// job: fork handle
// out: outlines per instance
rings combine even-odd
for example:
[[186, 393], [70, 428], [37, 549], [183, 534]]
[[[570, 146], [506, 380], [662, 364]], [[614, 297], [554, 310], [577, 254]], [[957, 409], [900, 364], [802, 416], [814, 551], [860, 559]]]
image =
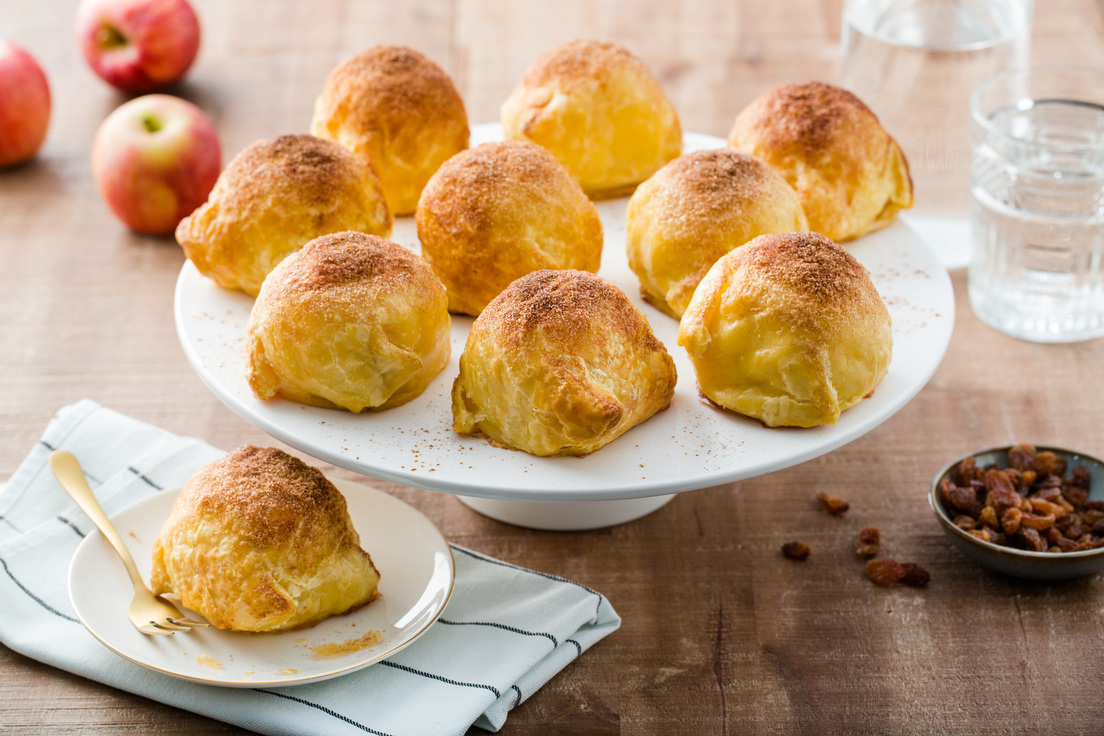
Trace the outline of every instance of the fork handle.
[[59, 450], [52, 453], [49, 458], [50, 467], [62, 486], [95, 525], [114, 548], [122, 560], [134, 586], [145, 585], [128, 550], [95, 497], [76, 458], [69, 452]]

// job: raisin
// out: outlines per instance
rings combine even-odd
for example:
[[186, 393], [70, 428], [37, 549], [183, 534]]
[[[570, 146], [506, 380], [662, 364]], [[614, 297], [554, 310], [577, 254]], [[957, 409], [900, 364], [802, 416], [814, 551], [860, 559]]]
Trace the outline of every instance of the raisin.
[[1086, 501], [1084, 505], [1087, 509], [1104, 512], [1104, 501], [1089, 499], [1091, 500]]
[[1064, 495], [1069, 502], [1075, 506], [1083, 506], [1088, 499], [1088, 492], [1083, 488], [1074, 485], [1064, 491]]
[[1037, 473], [1033, 470], [1026, 470], [1022, 472], [1021, 487], [1025, 487], [1030, 488], [1034, 484], [1037, 479]]
[[1072, 485], [1080, 489], [1086, 490], [1089, 489], [1091, 480], [1091, 473], [1083, 466], [1078, 465], [1073, 468], [1071, 479]]
[[867, 562], [865, 569], [866, 576], [874, 582], [880, 585], [889, 585], [899, 581], [905, 576], [906, 572], [901, 564], [891, 559], [883, 558], [877, 558]]
[[782, 552], [786, 557], [797, 560], [805, 560], [811, 555], [811, 548], [809, 544], [801, 541], [792, 541], [782, 545]]
[[1050, 544], [1057, 544], [1060, 540], [1064, 538], [1061, 532], [1057, 529], [1053, 527], [1050, 527], [1043, 532], [1043, 535]]
[[978, 499], [977, 494], [973, 489], [969, 488], [955, 487], [951, 493], [951, 502], [954, 507], [971, 514], [976, 517], [981, 512], [981, 505]]
[[944, 479], [940, 486], [940, 501], [945, 508], [948, 508], [952, 506], [952, 492], [957, 486], [949, 479]]
[[904, 571], [904, 575], [901, 578], [901, 582], [907, 585], [915, 587], [924, 587], [930, 580], [930, 575], [925, 569], [914, 563], [902, 563], [901, 567]]
[[957, 527], [966, 531], [973, 530], [976, 526], [976, 521], [973, 517], [966, 515], [959, 515], [954, 518], [953, 522]]
[[1092, 534], [1099, 536], [1104, 536], [1104, 518], [1103, 518], [1092, 524], [1089, 530]]
[[846, 512], [849, 508], [848, 502], [821, 491], [817, 493], [817, 498], [832, 515], [840, 515]]
[[872, 557], [878, 553], [880, 545], [880, 537], [879, 530], [874, 527], [865, 527], [859, 532], [855, 547], [856, 551], [860, 556], [867, 557]]
[[1040, 500], [1031, 500], [1032, 507], [1034, 512], [1039, 514], [1052, 516], [1056, 519], [1061, 518], [1067, 515], [1067, 511], [1059, 504], [1055, 502]]
[[1088, 509], [1079, 513], [1083, 524], [1091, 525], [1100, 520], [1100, 519], [1104, 519], [1104, 512], [1098, 511], [1092, 509]]
[[1071, 539], [1061, 538], [1055, 543], [1060, 550], [1060, 551], [1067, 552], [1074, 551], [1079, 546], [1078, 542]]
[[1035, 529], [1022, 525], [1014, 537], [1028, 550], [1041, 552], [1046, 551], [1048, 544]]
[[968, 533], [982, 541], [987, 542], [991, 542], [991, 535], [988, 529], [980, 528], [982, 529], [974, 529], [969, 531]]
[[1034, 462], [1036, 454], [1035, 447], [1028, 443], [1020, 443], [1009, 449], [1008, 456], [1010, 465], [1014, 468], [1023, 471], [1035, 470]]
[[1034, 469], [1041, 475], [1051, 475], [1060, 477], [1065, 471], [1067, 463], [1064, 459], [1059, 457], [1052, 452], [1048, 451], [1037, 453], [1034, 458]]
[[993, 506], [986, 506], [982, 511], [977, 520], [981, 524], [990, 528], [994, 529], [998, 528], [999, 524], [997, 513]]
[[968, 485], [970, 481], [976, 478], [977, 469], [975, 460], [972, 456], [966, 458], [960, 462], [955, 471], [954, 480], [957, 485], [961, 486]]
[[1051, 501], [1058, 497], [1061, 493], [1061, 488], [1050, 486], [1041, 489], [1030, 497], [1033, 500], [1040, 500]]
[[1005, 533], [1009, 535], [1015, 534], [1021, 525], [1022, 517], [1022, 512], [1018, 509], [1013, 508], [1005, 511], [1001, 518], [1001, 526]]
[[1023, 513], [1021, 520], [1021, 527], [1027, 527], [1038, 531], [1045, 530], [1053, 526], [1056, 518], [1052, 515], [1039, 515], [1032, 513]]

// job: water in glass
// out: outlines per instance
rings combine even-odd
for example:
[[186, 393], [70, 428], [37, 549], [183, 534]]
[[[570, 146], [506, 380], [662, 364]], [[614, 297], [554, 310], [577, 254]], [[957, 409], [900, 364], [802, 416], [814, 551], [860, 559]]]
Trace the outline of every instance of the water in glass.
[[1104, 281], [1101, 276], [1104, 253], [1104, 106], [1077, 99], [1018, 99], [987, 114], [990, 125], [979, 130], [971, 177], [973, 233], [973, 255], [969, 275], [969, 293], [972, 310], [982, 321], [1010, 335], [1038, 342], [1068, 342], [1104, 335]]

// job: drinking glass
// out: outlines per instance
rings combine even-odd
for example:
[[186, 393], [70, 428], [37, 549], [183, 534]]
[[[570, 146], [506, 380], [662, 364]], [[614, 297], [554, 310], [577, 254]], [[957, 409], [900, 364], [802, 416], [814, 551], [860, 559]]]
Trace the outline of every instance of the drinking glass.
[[1084, 67], [1042, 66], [1004, 72], [981, 84], [970, 100], [975, 139], [971, 179], [973, 251], [968, 277], [970, 305], [984, 323], [1015, 337], [1038, 342], [1071, 342], [1104, 335], [1104, 88], [1104, 70]]
[[844, 8], [842, 85], [862, 99], [901, 146], [910, 165], [916, 203], [908, 216], [948, 268], [965, 267], [969, 262], [969, 175], [971, 152], [969, 99], [976, 86], [997, 72], [1029, 64], [1030, 27], [1033, 11], [1033, 0], [848, 0]]

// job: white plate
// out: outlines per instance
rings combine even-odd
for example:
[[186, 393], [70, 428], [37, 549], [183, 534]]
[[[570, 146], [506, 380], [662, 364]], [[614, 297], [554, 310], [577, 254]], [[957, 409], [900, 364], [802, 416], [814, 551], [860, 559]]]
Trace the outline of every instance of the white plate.
[[[185, 352], [202, 381], [232, 410], [274, 437], [314, 457], [366, 475], [406, 485], [469, 496], [530, 501], [584, 501], [638, 498], [708, 487], [761, 475], [818, 457], [869, 432], [905, 405], [927, 382], [943, 358], [954, 324], [954, 296], [947, 272], [924, 242], [903, 221], [846, 246], [871, 272], [874, 283], [886, 301], [893, 320], [894, 350], [888, 373], [871, 398], [846, 411], [835, 425], [806, 429], [768, 429], [755, 420], [704, 405], [698, 398], [694, 371], [684, 350], [676, 345], [678, 323], [639, 299], [640, 283], [628, 267], [624, 244], [626, 198], [596, 203], [606, 232], [600, 275], [620, 287], [642, 311], [675, 360], [679, 378], [671, 406], [589, 457], [540, 458], [496, 447], [484, 440], [460, 436], [452, 430], [450, 392], [472, 318], [453, 316], [451, 361], [422, 396], [403, 406], [378, 413], [359, 414], [308, 407], [285, 400], [260, 401], [253, 396], [245, 379], [245, 334], [253, 298], [243, 293], [221, 289], [186, 262], [176, 285], [175, 324]], [[417, 252], [419, 248], [413, 218], [398, 218], [391, 238]], [[722, 147], [724, 139], [687, 133], [686, 151]], [[497, 124], [473, 127], [473, 144], [501, 137]]]
[[[146, 636], [130, 623], [126, 610], [134, 592], [120, 559], [98, 531], [89, 534], [79, 546], [69, 567], [68, 592], [78, 618], [102, 643], [126, 659], [166, 675], [204, 684], [247, 688], [288, 686], [323, 680], [360, 669], [389, 656], [415, 641], [438, 618], [451, 594], [456, 570], [451, 549], [434, 525], [414, 508], [384, 493], [355, 483], [333, 480], [346, 499], [353, 524], [380, 573], [380, 599], [351, 614], [332, 617], [311, 628], [274, 634], [251, 634], [220, 631], [212, 627], [169, 636]], [[180, 489], [148, 497], [113, 516], [112, 521], [127, 545], [144, 580], [150, 580], [153, 545]], [[309, 647], [358, 639], [376, 630], [383, 634], [378, 643], [343, 656], [316, 656]]]

